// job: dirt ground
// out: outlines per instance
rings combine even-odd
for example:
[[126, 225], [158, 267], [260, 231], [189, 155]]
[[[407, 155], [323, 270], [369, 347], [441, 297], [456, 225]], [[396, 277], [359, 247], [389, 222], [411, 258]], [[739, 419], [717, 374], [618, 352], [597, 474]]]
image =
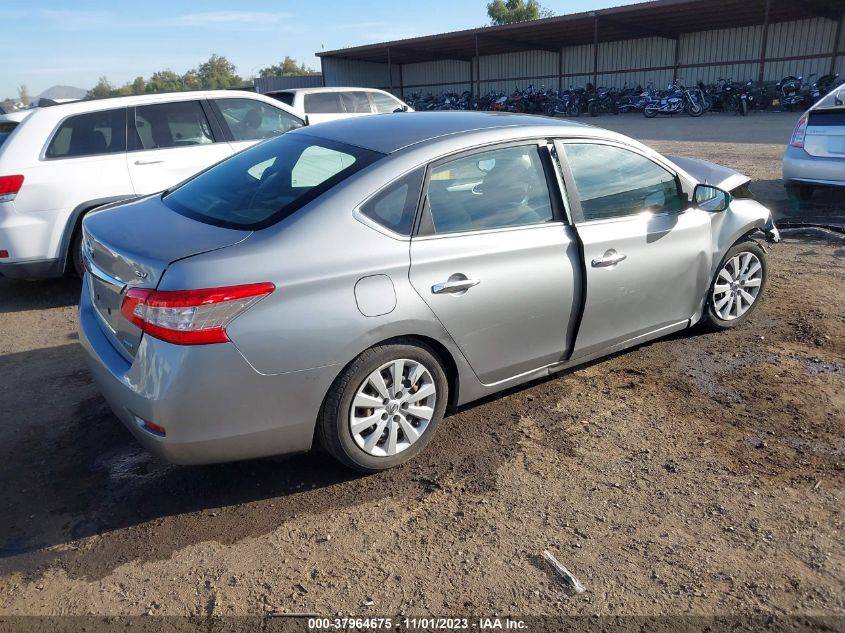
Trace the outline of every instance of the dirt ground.
[[[298, 612], [371, 615], [524, 615], [697, 614], [845, 615], [845, 238], [812, 233], [790, 237], [771, 250], [769, 290], [747, 326], [718, 335], [694, 329], [468, 407], [446, 419], [426, 452], [404, 468], [363, 478], [319, 454], [206, 467], [172, 467], [145, 453], [114, 418], [92, 384], [75, 335], [76, 279], [25, 283], [0, 281], [0, 614], [217, 615]], [[761, 197], [786, 204], [778, 181], [782, 148], [796, 117], [769, 115], [718, 124], [718, 118], [672, 122], [609, 116], [592, 122], [620, 126], [665, 152], [700, 156], [750, 172]], [[587, 592], [573, 596], [540, 557], [547, 548], [586, 586]]]

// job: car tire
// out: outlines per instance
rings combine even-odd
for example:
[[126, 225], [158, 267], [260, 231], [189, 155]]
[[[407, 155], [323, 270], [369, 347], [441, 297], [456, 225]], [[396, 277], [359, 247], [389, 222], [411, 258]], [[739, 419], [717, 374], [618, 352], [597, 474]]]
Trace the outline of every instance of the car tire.
[[[317, 436], [323, 448], [343, 464], [360, 472], [373, 473], [397, 466], [411, 459], [427, 445], [444, 415], [449, 397], [449, 384], [441, 362], [433, 350], [420, 342], [408, 339], [397, 339], [387, 344], [382, 344], [364, 351], [343, 370], [329, 389], [321, 408], [317, 424]], [[396, 362], [401, 362], [404, 381], [395, 389]], [[423, 390], [432, 394], [416, 401], [412, 397]], [[355, 407], [354, 402], [373, 403], [373, 407]], [[372, 379], [377, 373], [383, 381], [377, 386], [378, 377]], [[372, 425], [361, 427], [372, 419]], [[414, 416], [418, 410], [422, 417]]]
[[68, 256], [72, 263], [74, 271], [79, 278], [83, 277], [85, 271], [82, 256], [82, 231], [80, 226], [75, 232], [71, 240], [70, 249]]
[[[767, 255], [763, 248], [754, 240], [747, 240], [738, 243], [730, 248], [720, 263], [708, 289], [702, 322], [711, 330], [727, 330], [742, 325], [756, 309], [763, 297], [767, 283]], [[748, 296], [754, 297], [751, 301], [747, 301]], [[739, 300], [734, 299], [739, 294]]]
[[811, 185], [792, 185], [787, 187], [787, 193], [790, 198], [796, 198], [802, 202], [809, 202], [811, 199], [815, 190]]

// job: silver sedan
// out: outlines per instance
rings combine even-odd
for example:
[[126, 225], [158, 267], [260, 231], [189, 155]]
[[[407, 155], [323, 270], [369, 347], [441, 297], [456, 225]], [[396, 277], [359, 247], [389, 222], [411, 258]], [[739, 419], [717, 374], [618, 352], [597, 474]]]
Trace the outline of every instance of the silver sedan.
[[346, 465], [366, 472], [389, 468], [410, 459], [426, 446], [447, 410], [519, 384], [703, 322], [717, 330], [741, 325], [757, 307], [766, 287], [767, 265], [763, 239], [778, 240], [769, 209], [730, 193], [743, 191], [748, 179], [728, 169], [688, 158], [667, 158], [629, 138], [594, 127], [533, 116], [446, 112], [393, 114], [337, 121], [298, 130], [240, 153], [167, 192], [92, 213], [84, 221], [83, 249], [86, 269], [79, 312], [81, 337], [95, 380], [117, 416], [149, 450], [177, 463], [209, 463], [310, 450], [315, 439]]
[[831, 187], [845, 187], [845, 84], [832, 91], [802, 115], [798, 122], [785, 152], [783, 163], [783, 177], [785, 185], [792, 196], [804, 201], [809, 200], [816, 189]]

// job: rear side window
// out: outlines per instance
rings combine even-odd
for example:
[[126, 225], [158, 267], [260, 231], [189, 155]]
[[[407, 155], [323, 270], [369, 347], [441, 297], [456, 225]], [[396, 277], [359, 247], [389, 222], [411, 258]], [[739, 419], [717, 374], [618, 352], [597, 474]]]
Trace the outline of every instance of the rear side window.
[[341, 104], [345, 113], [371, 113], [372, 111], [367, 93], [363, 92], [341, 92], [340, 95]]
[[375, 222], [401, 235], [410, 235], [421, 192], [424, 176], [424, 169], [419, 169], [394, 182], [377, 194], [360, 208], [361, 213]]
[[233, 98], [233, 99], [214, 99], [225, 123], [231, 132], [234, 141], [247, 141], [267, 138], [278, 135], [297, 128], [302, 127], [303, 123], [300, 119], [278, 108], [254, 99]]
[[197, 101], [176, 102], [135, 107], [131, 131], [134, 135], [134, 149], [145, 150], [210, 144], [215, 141], [208, 121], [201, 104]]
[[126, 108], [121, 108], [72, 116], [65, 120], [55, 133], [48, 146], [46, 153], [46, 158], [65, 158], [98, 155], [122, 152], [126, 152]]
[[398, 111], [402, 111], [405, 106], [397, 99], [391, 96], [382, 93], [374, 92], [371, 94], [377, 113], [392, 113]]
[[165, 195], [163, 201], [174, 211], [199, 221], [223, 227], [248, 230], [264, 228], [279, 221], [383, 156], [376, 152], [299, 133], [281, 135], [241, 152], [203, 172]]
[[318, 114], [323, 113], [339, 113], [344, 111], [341, 108], [339, 97], [339, 93], [335, 92], [329, 92], [327, 93], [312, 93], [304, 95], [304, 106], [305, 112]]

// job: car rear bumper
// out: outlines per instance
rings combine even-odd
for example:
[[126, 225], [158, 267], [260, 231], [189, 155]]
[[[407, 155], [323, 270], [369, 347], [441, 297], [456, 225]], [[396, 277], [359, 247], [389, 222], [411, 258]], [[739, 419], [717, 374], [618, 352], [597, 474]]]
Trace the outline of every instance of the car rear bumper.
[[36, 260], [20, 261], [9, 263], [4, 263], [0, 262], [0, 276], [15, 279], [43, 279], [62, 276], [64, 269], [64, 261], [60, 259], [49, 259], [47, 260]]
[[[143, 446], [164, 459], [177, 464], [215, 463], [305, 451], [311, 448], [316, 419], [324, 396], [338, 368], [332, 366], [276, 375], [261, 375], [251, 367], [233, 344], [186, 346], [173, 345], [148, 336], [144, 337], [131, 364], [117, 352], [104, 333], [91, 303], [87, 283], [83, 283], [79, 312], [80, 339], [95, 382], [114, 413]], [[144, 420], [166, 429], [166, 435], [160, 436], [143, 428]]]
[[845, 155], [841, 158], [835, 157], [820, 157], [812, 156], [801, 148], [788, 146], [784, 156], [783, 165], [783, 178], [786, 185], [799, 184], [809, 184], [823, 186], [845, 186]]

